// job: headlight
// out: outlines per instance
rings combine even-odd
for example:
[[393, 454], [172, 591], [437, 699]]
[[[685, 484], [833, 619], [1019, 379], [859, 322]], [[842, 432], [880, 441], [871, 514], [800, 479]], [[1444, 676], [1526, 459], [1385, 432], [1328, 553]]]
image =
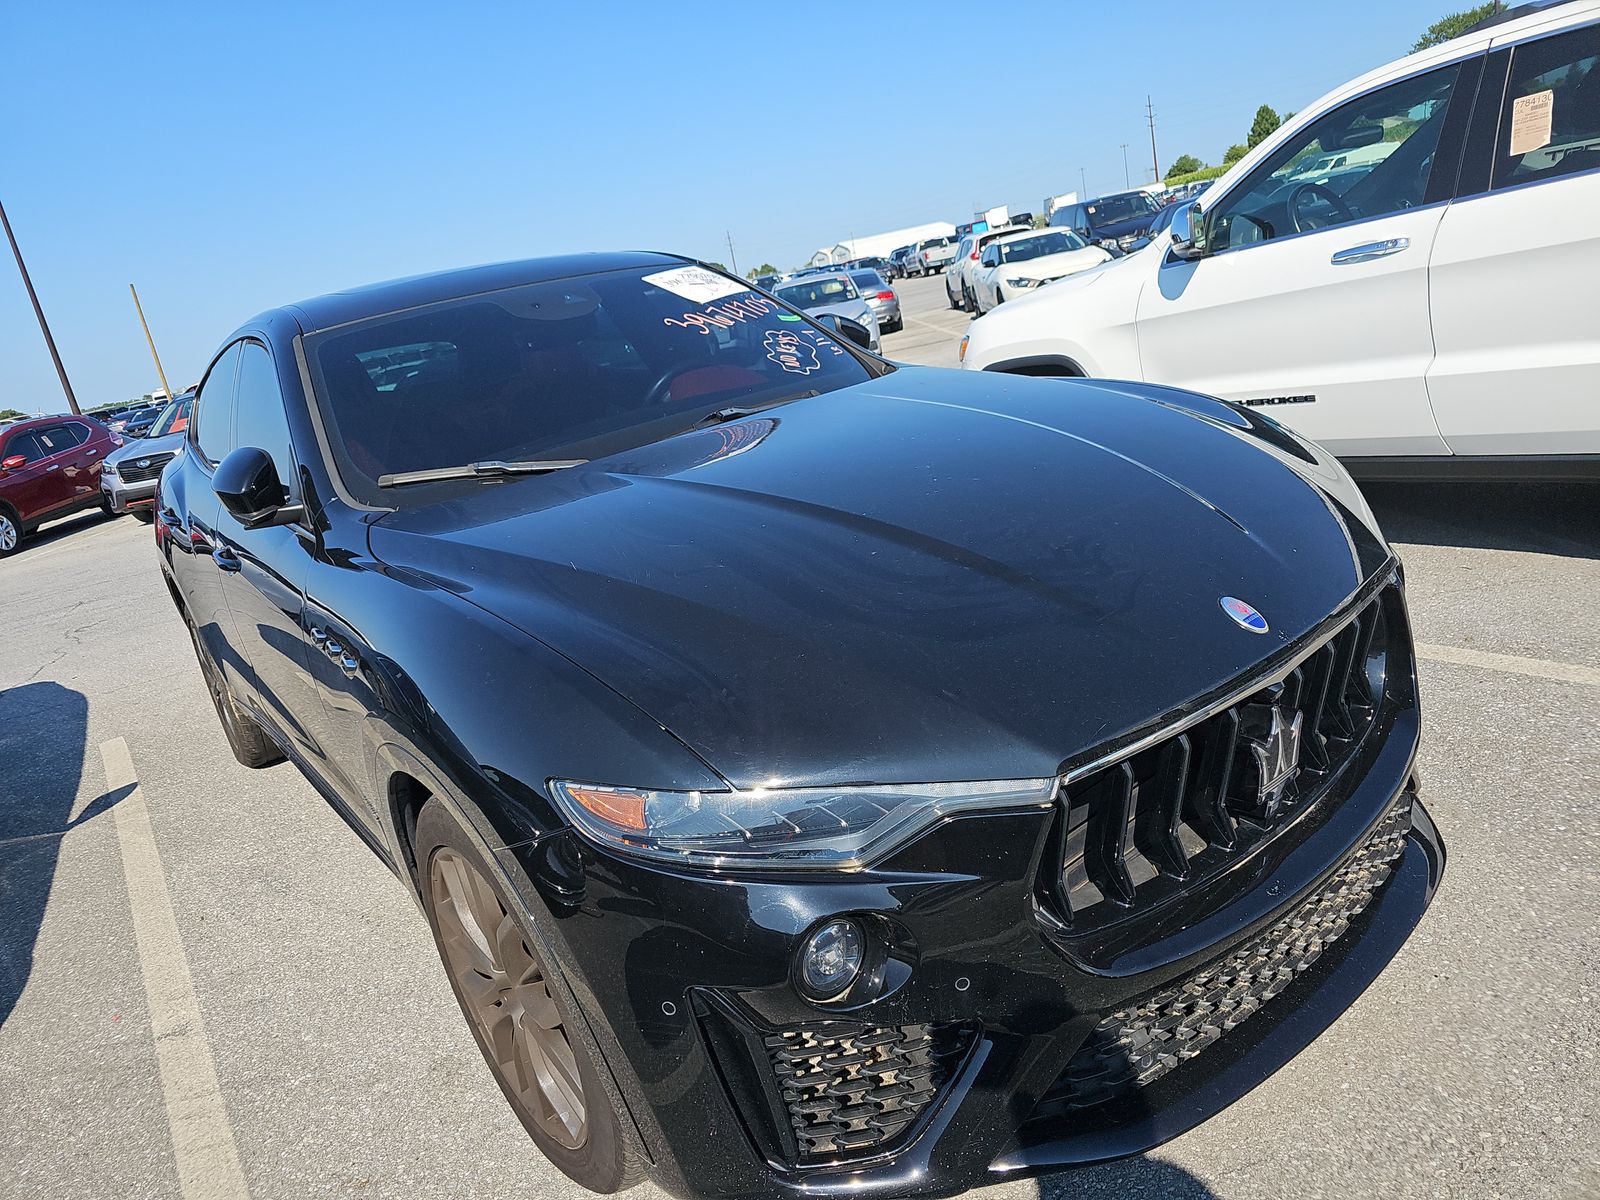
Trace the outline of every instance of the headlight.
[[945, 817], [964, 812], [1046, 808], [1052, 803], [1053, 779], [847, 787], [670, 792], [550, 780], [552, 793], [570, 820], [596, 841], [632, 854], [704, 866], [756, 869], [856, 869], [902, 845]]
[[117, 465], [109, 461], [103, 461], [101, 465], [102, 475], [109, 475], [114, 477], [118, 475]]
[[1006, 286], [1022, 289], [1037, 287], [1043, 282], [1041, 279], [1025, 278], [1009, 278], [1005, 280]]

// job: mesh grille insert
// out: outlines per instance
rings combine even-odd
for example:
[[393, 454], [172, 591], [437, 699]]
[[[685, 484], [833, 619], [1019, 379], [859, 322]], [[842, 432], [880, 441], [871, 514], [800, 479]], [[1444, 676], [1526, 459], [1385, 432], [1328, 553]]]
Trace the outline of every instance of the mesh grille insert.
[[1407, 793], [1379, 823], [1370, 839], [1317, 891], [1258, 938], [1195, 975], [1103, 1019], [1069, 1064], [1047, 1099], [1076, 1110], [1101, 1103], [1150, 1083], [1199, 1053], [1275, 997], [1348, 930], [1350, 921], [1366, 909], [1391, 873], [1411, 825], [1411, 797]]
[[973, 1038], [970, 1026], [917, 1024], [891, 1027], [843, 1025], [787, 1030], [763, 1039], [800, 1152], [801, 1165], [891, 1150], [934, 1100], [953, 1073]]

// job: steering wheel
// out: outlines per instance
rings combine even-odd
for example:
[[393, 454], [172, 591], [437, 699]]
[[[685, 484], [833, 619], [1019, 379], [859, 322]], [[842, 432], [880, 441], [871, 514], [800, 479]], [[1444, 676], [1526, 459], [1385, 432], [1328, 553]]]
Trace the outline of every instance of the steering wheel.
[[655, 381], [646, 393], [642, 406], [648, 408], [666, 404], [670, 396], [671, 386], [678, 378], [690, 372], [702, 369], [708, 364], [704, 362], [693, 361], [674, 365], [666, 369]]
[[1306, 195], [1315, 194], [1333, 209], [1334, 220], [1329, 224], [1336, 224], [1352, 220], [1354, 215], [1339, 195], [1324, 185], [1313, 182], [1307, 182], [1296, 186], [1287, 198], [1288, 215], [1296, 233], [1323, 227], [1302, 220], [1301, 204]]

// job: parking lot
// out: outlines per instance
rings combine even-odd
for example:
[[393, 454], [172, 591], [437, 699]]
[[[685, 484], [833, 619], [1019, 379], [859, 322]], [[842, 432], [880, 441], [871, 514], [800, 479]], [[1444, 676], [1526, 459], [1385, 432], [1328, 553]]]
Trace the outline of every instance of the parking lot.
[[[426, 925], [399, 884], [290, 765], [251, 771], [234, 764], [157, 569], [148, 525], [89, 514], [48, 528], [0, 567], [0, 790], [7, 799], [0, 860], [0, 1196], [582, 1196], [530, 1145], [480, 1059], [445, 981]], [[1375, 485], [1367, 495], [1405, 563], [1423, 676], [1425, 796], [1450, 850], [1443, 887], [1420, 929], [1358, 1003], [1296, 1060], [1221, 1116], [1147, 1157], [982, 1191], [983, 1197], [1596, 1196], [1600, 1015], [1600, 836], [1592, 816], [1600, 773], [1600, 485]], [[889, 357], [952, 367], [965, 316], [949, 309], [937, 277], [900, 282], [907, 328], [884, 339]]]

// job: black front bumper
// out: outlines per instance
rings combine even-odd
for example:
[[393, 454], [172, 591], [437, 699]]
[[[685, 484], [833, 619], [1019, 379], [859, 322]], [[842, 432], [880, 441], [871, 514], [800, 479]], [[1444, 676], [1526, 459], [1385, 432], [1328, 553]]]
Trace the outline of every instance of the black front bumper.
[[[837, 878], [712, 879], [612, 856], [570, 837], [544, 842], [538, 853], [561, 857], [570, 887], [544, 897], [555, 920], [555, 948], [636, 1125], [657, 1183], [678, 1196], [950, 1195], [985, 1183], [1140, 1153], [1198, 1124], [1253, 1088], [1321, 1033], [1373, 980], [1420, 920], [1443, 873], [1444, 847], [1416, 796], [1414, 765], [1419, 726], [1406, 631], [1396, 624], [1392, 684], [1359, 755], [1331, 790], [1255, 852], [1197, 886], [1138, 940], [1076, 942], [1052, 921], [1039, 874], [1056, 844], [1054, 815], [1047, 810], [952, 819], [868, 872]], [[880, 924], [898, 967], [878, 999], [840, 1012], [806, 1002], [789, 980], [795, 947], [819, 920], [846, 912]], [[1134, 1088], [1073, 1090], [1102, 1067], [1113, 1076], [1138, 1075]], [[527, 863], [534, 878], [552, 878], [547, 863]]]

